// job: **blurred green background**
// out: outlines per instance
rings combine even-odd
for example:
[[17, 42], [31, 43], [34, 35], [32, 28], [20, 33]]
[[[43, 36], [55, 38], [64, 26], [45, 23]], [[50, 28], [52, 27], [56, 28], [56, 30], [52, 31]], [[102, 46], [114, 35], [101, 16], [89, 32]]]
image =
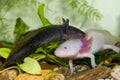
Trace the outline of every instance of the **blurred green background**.
[[[93, 28], [104, 29], [109, 31], [115, 36], [120, 36], [120, 8], [119, 10], [120, 4], [119, 6], [120, 0], [84, 0], [87, 1], [89, 5], [91, 5], [95, 8], [99, 10], [99, 11], [103, 16], [104, 17], [100, 20], [98, 21], [92, 20], [94, 19], [87, 18], [79, 13], [77, 10], [73, 10], [69, 5], [68, 7], [69, 1], [73, 1], [71, 0], [0, 0], [0, 40], [14, 41], [14, 36], [13, 32], [16, 21], [17, 18], [20, 17], [23, 19], [26, 24], [30, 26], [30, 30], [40, 28], [38, 27], [42, 27], [42, 24], [37, 13], [38, 6], [42, 3], [46, 4], [45, 5], [45, 15], [51, 23], [56, 24], [61, 24], [62, 22], [61, 18], [67, 18], [70, 20], [70, 24], [74, 26], [83, 30], [85, 30], [89, 28]], [[83, 0], [79, 0], [81, 1]]]

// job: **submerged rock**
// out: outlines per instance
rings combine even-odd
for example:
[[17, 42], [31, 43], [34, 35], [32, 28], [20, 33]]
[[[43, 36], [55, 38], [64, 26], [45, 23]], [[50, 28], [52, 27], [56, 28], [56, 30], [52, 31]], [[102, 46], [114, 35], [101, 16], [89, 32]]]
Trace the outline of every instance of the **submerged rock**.
[[120, 65], [117, 65], [114, 67], [113, 68], [110, 74], [111, 74], [111, 76], [117, 80], [120, 80]]
[[78, 73], [69, 78], [68, 80], [96, 80], [105, 78], [109, 76], [110, 74], [111, 69], [107, 67], [103, 66], [99, 66], [95, 68], [90, 70], [84, 71], [80, 73]]
[[17, 76], [18, 72], [15, 70], [8, 70], [6, 71], [2, 73], [1, 72], [0, 79], [1, 80], [15, 80], [15, 79]]
[[46, 75], [44, 79], [45, 80], [65, 80], [65, 79], [64, 75], [60, 73], [55, 71], [52, 71], [47, 74]]

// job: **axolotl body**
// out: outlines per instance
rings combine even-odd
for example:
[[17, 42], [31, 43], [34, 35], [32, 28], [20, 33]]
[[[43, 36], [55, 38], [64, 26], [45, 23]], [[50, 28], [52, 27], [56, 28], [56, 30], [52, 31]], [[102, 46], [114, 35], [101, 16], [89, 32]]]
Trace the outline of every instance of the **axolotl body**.
[[60, 45], [58, 47], [55, 51], [56, 52], [54, 52], [57, 57], [64, 58], [68, 58], [69, 60], [69, 65], [72, 73], [73, 73], [72, 60], [75, 59], [79, 58], [83, 58], [87, 57], [90, 58], [91, 62], [91, 66], [94, 67], [96, 66], [94, 54], [98, 51], [106, 49], [111, 49], [117, 52], [118, 53], [120, 52], [120, 48], [119, 48], [114, 45], [116, 41], [115, 37], [114, 39], [113, 37], [109, 32], [104, 30], [99, 30], [92, 29], [85, 31], [86, 32], [86, 36], [80, 39], [70, 39], [64, 42]]

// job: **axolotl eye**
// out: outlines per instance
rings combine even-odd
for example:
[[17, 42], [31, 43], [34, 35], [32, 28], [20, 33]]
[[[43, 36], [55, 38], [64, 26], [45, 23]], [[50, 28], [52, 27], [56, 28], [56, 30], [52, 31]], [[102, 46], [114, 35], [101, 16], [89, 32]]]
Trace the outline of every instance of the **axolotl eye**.
[[64, 49], [67, 49], [67, 47], [64, 47]]

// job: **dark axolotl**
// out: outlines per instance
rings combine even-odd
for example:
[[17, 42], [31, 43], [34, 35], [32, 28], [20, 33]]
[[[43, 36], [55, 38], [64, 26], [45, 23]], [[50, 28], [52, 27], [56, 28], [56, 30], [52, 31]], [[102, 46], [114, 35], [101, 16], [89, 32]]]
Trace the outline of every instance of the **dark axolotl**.
[[60, 40], [64, 40], [64, 39], [66, 40], [72, 38], [80, 38], [86, 35], [85, 34], [82, 30], [81, 32], [81, 30], [69, 25], [69, 20], [67, 19], [68, 20], [63, 19], [63, 24], [61, 25], [54, 25], [43, 27], [39, 29], [32, 31], [26, 34], [23, 39], [21, 39], [11, 52], [10, 55], [4, 63], [4, 67], [8, 67], [12, 65], [16, 64], [16, 62], [20, 62], [23, 61], [24, 58], [28, 56], [35, 51], [38, 47], [43, 46], [53, 41]]

